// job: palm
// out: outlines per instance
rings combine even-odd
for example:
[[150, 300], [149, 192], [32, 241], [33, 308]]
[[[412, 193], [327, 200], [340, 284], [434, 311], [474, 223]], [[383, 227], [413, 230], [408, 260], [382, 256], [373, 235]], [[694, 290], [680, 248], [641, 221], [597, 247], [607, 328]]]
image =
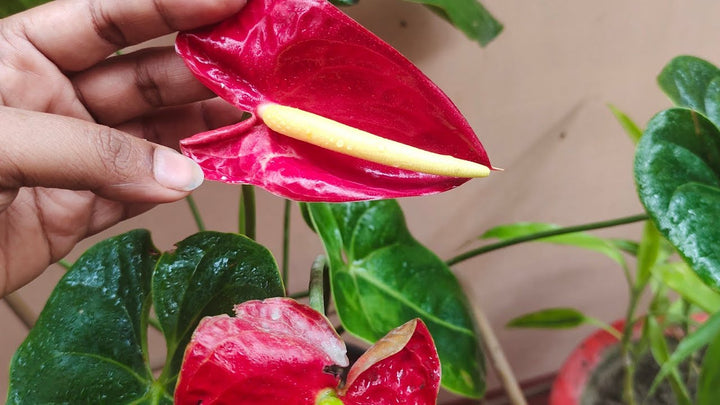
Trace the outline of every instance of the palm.
[[[88, 191], [77, 191], [36, 187], [23, 187], [8, 209], [0, 213], [0, 261], [5, 269], [17, 268], [20, 264], [36, 271], [0, 275], [0, 285], [22, 285], [38, 275], [47, 266], [65, 256], [79, 240], [113, 225], [126, 217], [128, 206], [122, 203], [104, 199]], [[60, 72], [57, 67], [39, 52], [35, 50], [14, 55], [18, 59], [10, 66], [32, 66], [31, 70], [20, 70], [5, 66], [0, 67], [4, 74], [18, 77], [19, 87], [11, 89], [13, 94], [21, 94], [25, 96], [18, 100], [7, 96], [0, 98], [5, 106], [62, 115], [91, 120], [90, 115], [78, 98], [69, 79]], [[16, 46], [20, 38], [7, 38], [13, 42], [2, 44]], [[14, 275], [22, 277], [18, 280], [13, 279]], [[3, 284], [2, 277], [6, 279]]]

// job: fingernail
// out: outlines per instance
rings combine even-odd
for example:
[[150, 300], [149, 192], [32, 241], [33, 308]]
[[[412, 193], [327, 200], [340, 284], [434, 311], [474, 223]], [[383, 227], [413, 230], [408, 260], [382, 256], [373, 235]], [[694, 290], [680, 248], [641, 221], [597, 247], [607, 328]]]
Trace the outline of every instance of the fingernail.
[[162, 148], [156, 148], [154, 155], [154, 176], [156, 181], [164, 187], [180, 191], [192, 191], [201, 185], [204, 179], [203, 173], [199, 165], [190, 159], [170, 149]]

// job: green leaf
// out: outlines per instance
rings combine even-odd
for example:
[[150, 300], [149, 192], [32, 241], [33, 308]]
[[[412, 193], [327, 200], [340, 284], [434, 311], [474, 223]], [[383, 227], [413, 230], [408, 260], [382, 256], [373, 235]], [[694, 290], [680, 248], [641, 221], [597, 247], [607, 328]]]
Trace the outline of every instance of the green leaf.
[[476, 0], [405, 0], [410, 2], [424, 4], [463, 32], [471, 39], [478, 42], [483, 46], [491, 42], [503, 29], [503, 25], [493, 17], [481, 3]]
[[720, 76], [720, 70], [712, 64], [702, 59], [691, 56], [678, 56], [666, 65], [658, 77], [658, 83], [661, 88], [677, 106], [690, 108], [706, 115], [706, 99], [708, 95], [708, 88], [713, 81]]
[[642, 135], [642, 131], [638, 125], [628, 116], [623, 112], [613, 105], [608, 105], [611, 111], [619, 123], [628, 135], [633, 143], [637, 144], [640, 139]]
[[709, 345], [705, 353], [700, 373], [698, 384], [697, 398], [696, 405], [716, 405], [720, 396], [720, 335], [719, 333]]
[[[648, 334], [651, 352], [657, 364], [662, 365], [666, 363], [670, 357], [670, 352], [664, 332], [653, 315], [646, 318], [646, 328]], [[671, 367], [669, 372], [670, 376], [670, 386], [679, 404], [684, 405], [690, 405], [691, 403], [689, 392], [682, 379], [679, 371], [677, 367]]]
[[311, 231], [316, 232], [310, 216], [309, 208], [308, 207], [308, 203], [302, 202], [298, 202], [298, 206], [300, 210], [301, 214], [302, 217], [304, 221]]
[[0, 3], [0, 19], [8, 16], [28, 9], [47, 2], [51, 0], [3, 0]]
[[692, 270], [684, 263], [668, 263], [668, 264], [657, 266], [653, 269], [653, 276], [657, 277], [662, 283], [678, 293], [686, 300], [708, 313], [714, 313], [720, 311], [720, 294], [714, 291], [704, 284]]
[[550, 308], [526, 314], [515, 318], [508, 322], [507, 327], [524, 328], [562, 329], [577, 327], [585, 323], [587, 319], [585, 315], [577, 310], [572, 308]]
[[276, 263], [270, 252], [262, 246], [242, 235], [213, 232], [200, 232], [178, 243], [175, 251], [166, 253], [160, 257], [152, 281], [154, 307], [166, 340], [168, 362], [160, 379], [166, 386], [169, 392], [173, 391], [182, 361], [185, 348], [202, 317], [223, 314], [232, 314], [234, 305], [253, 299], [261, 299], [283, 295], [284, 291]]
[[330, 2], [331, 3], [337, 6], [347, 6], [354, 5], [358, 3], [358, 0], [329, 0]]
[[[243, 236], [210, 232], [196, 234], [177, 244], [175, 251], [160, 255], [152, 245], [148, 232], [141, 229], [102, 242], [87, 251], [73, 266], [55, 288], [35, 327], [16, 353], [12, 364], [9, 403], [79, 403], [148, 404], [172, 403], [172, 395], [185, 347], [202, 316], [231, 313], [234, 305], [249, 300], [282, 295], [283, 289], [275, 261], [266, 249]], [[151, 303], [155, 304], [155, 312], [166, 339], [168, 363], [157, 381], [147, 363], [147, 325]]]
[[715, 246], [720, 237], [720, 227], [707, 225], [720, 223], [720, 131], [703, 116], [694, 111], [676, 108], [661, 112], [652, 119], [636, 150], [634, 171], [639, 197], [660, 231], [677, 249], [703, 281], [716, 289], [720, 288], [720, 250]]
[[317, 203], [308, 205], [314, 225], [324, 245], [330, 266], [330, 276], [333, 295], [340, 320], [347, 331], [370, 342], [375, 342], [393, 328], [419, 316], [427, 324], [437, 347], [442, 366], [442, 384], [446, 389], [469, 397], [480, 397], [485, 391], [484, 361], [466, 298], [458, 281], [444, 262], [414, 239], [409, 233], [399, 204], [393, 200], [338, 204]]
[[146, 329], [150, 300], [151, 275], [158, 253], [153, 246], [148, 231], [134, 231], [102, 242], [87, 251], [62, 278], [51, 295], [35, 326], [12, 358], [8, 404], [70, 403], [172, 403], [172, 396], [156, 385], [146, 361], [147, 357]]
[[654, 392], [661, 381], [691, 355], [699, 350], [710, 342], [717, 338], [720, 333], [720, 312], [714, 314], [694, 331], [681, 340], [676, 349], [668, 359], [662, 366], [660, 371], [653, 382], [649, 395]]
[[637, 269], [635, 285], [637, 291], [642, 291], [651, 277], [652, 271], [658, 261], [662, 260], [661, 251], [661, 242], [662, 238], [655, 226], [650, 221], [646, 221], [638, 250], [637, 261]]
[[[611, 240], [600, 238], [584, 232], [574, 232], [540, 239], [537, 240], [541, 242], [578, 247], [598, 252], [603, 254], [625, 267], [626, 263], [621, 251], [618, 247], [616, 243]], [[485, 239], [490, 238], [496, 238], [500, 240], [506, 240], [542, 232], [555, 230], [562, 228], [554, 224], [530, 222], [519, 222], [517, 223], [503, 225], [492, 228], [485, 232], [481, 237]]]

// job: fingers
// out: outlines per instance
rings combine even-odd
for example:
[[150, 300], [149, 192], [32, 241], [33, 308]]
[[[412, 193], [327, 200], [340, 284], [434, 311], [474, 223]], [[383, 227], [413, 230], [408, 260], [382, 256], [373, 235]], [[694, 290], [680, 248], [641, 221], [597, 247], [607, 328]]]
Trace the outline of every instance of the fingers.
[[213, 93], [197, 81], [181, 59], [172, 48], [152, 48], [108, 59], [96, 66], [73, 77], [72, 81], [80, 99], [84, 102], [88, 110], [98, 122], [112, 126], [138, 116], [143, 115], [160, 107], [184, 104], [214, 97]]
[[64, 71], [78, 71], [86, 69], [121, 48], [179, 30], [186, 30], [217, 22], [239, 11], [247, 0], [67, 0], [65, 1], [54, 1], [9, 18], [7, 23], [18, 24], [26, 37], [39, 50]]
[[128, 135], [113, 129], [77, 119], [4, 107], [0, 107], [0, 122], [4, 123], [0, 131], [3, 141], [0, 145], [0, 190], [11, 190], [26, 186], [36, 186], [77, 190], [90, 190], [101, 196], [117, 201], [155, 203], [172, 201], [182, 198], [201, 183], [203, 178], [201, 170], [194, 162], [172, 150]]
[[186, 105], [162, 109], [153, 114], [148, 115], [127, 122], [117, 126], [119, 130], [163, 145], [174, 146], [178, 145], [179, 140], [193, 135], [197, 133], [211, 130], [237, 123], [242, 119], [243, 115], [242, 111], [219, 98], [208, 100]]

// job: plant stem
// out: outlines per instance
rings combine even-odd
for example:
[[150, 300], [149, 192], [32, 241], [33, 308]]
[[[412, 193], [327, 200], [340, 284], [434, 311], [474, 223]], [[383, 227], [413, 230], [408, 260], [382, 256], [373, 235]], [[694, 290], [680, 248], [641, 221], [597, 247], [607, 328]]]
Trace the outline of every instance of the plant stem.
[[7, 295], [3, 298], [5, 302], [18, 319], [25, 325], [28, 330], [32, 329], [36, 322], [37, 316], [27, 303], [15, 292], [14, 292]]
[[325, 256], [319, 254], [312, 265], [311, 270], [309, 290], [309, 306], [324, 315], [325, 313], [325, 290], [324, 292], [325, 284], [325, 279], [324, 275], [327, 262]]
[[68, 261], [64, 259], [61, 259], [57, 261], [57, 264], [61, 266], [66, 270], [70, 270], [72, 268], [73, 264]]
[[290, 227], [291, 213], [292, 203], [290, 199], [286, 199], [284, 203], [284, 210], [283, 233], [283, 247], [282, 270], [282, 278], [283, 284], [287, 291], [287, 287], [289, 279], [289, 265], [290, 233]]
[[206, 230], [204, 223], [198, 208], [192, 195], [188, 195], [185, 199], [189, 207], [195, 222], [197, 226], [199, 231], [202, 232]]
[[243, 234], [252, 240], [256, 240], [256, 215], [255, 192], [254, 186], [250, 185], [242, 185], [241, 190], [241, 199], [239, 213], [239, 233]]
[[630, 293], [629, 302], [626, 313], [625, 320], [625, 324], [622, 332], [621, 345], [621, 357], [623, 360], [625, 371], [623, 383], [623, 399], [625, 404], [630, 405], [635, 405], [636, 401], [634, 395], [634, 383], [635, 365], [632, 356], [632, 340], [635, 322], [634, 315], [642, 292], [644, 288], [638, 288], [630, 287]]
[[480, 255], [486, 253], [503, 248], [522, 243], [559, 235], [611, 227], [643, 221], [649, 218], [646, 213], [637, 215], [610, 220], [585, 224], [574, 226], [539, 232], [532, 234], [505, 240], [496, 243], [483, 246], [463, 253], [446, 261], [447, 265], [451, 266]]
[[614, 328], [610, 325], [596, 318], [588, 316], [584, 316], [587, 323], [595, 326], [605, 331], [620, 341], [622, 338], [622, 334], [618, 330]]

